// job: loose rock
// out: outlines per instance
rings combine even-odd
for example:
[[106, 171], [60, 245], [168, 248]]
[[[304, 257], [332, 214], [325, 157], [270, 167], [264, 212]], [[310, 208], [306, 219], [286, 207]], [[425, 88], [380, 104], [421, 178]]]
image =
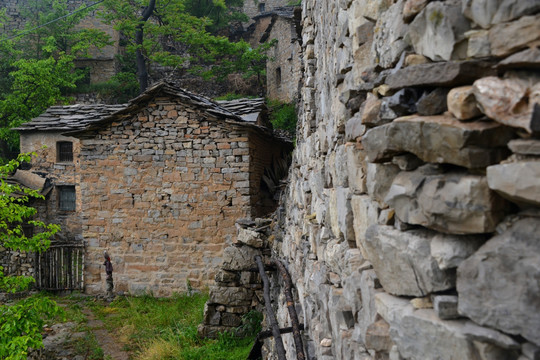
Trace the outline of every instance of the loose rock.
[[540, 346], [540, 304], [537, 297], [540, 292], [540, 243], [536, 237], [540, 232], [540, 219], [527, 218], [518, 221], [507, 231], [491, 239], [473, 255], [461, 263], [458, 269], [457, 289], [459, 296], [459, 313], [468, 317], [481, 325], [492, 327], [510, 334], [520, 335]]

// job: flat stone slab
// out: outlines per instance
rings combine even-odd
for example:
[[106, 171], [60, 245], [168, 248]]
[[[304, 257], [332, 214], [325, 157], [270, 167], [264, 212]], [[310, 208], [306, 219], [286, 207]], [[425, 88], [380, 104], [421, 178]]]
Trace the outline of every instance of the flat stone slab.
[[386, 162], [391, 160], [393, 156], [406, 152], [412, 153], [426, 162], [439, 163], [447, 163], [470, 168], [480, 168], [501, 162], [509, 153], [506, 144], [514, 137], [513, 133], [503, 126], [495, 122], [489, 121], [482, 121], [462, 122], [449, 115], [431, 116], [423, 116], [413, 115], [399, 118], [390, 123], [369, 130], [362, 139], [367, 155], [368, 162]]
[[402, 172], [395, 177], [385, 199], [386, 203], [395, 209], [397, 218], [404, 223], [422, 226], [449, 234], [476, 234], [493, 232], [496, 226], [504, 216], [507, 203], [489, 189], [486, 177], [456, 171], [452, 172], [441, 172], [435, 165], [429, 164], [421, 167], [414, 171]]
[[432, 292], [446, 290], [454, 287], [454, 272], [440, 269], [436, 260], [430, 253], [430, 242], [435, 233], [424, 229], [420, 229], [402, 232], [391, 226], [372, 225], [368, 228], [363, 245], [367, 258], [371, 262], [378, 277], [385, 291], [395, 295], [414, 296], [425, 296]]
[[521, 161], [519, 162], [495, 165], [487, 167], [487, 179], [489, 187], [493, 190], [497, 192], [502, 196], [514, 202], [530, 204], [540, 206], [540, 161]]
[[390, 336], [398, 348], [401, 356], [406, 359], [418, 360], [433, 359], [444, 360], [467, 359], [478, 359], [476, 350], [472, 342], [463, 332], [466, 322], [465, 320], [451, 320], [447, 321], [439, 319], [435, 312], [430, 309], [415, 310], [408, 300], [395, 297], [385, 293], [376, 294], [376, 305], [378, 313], [390, 324]]
[[540, 140], [534, 139], [517, 139], [511, 140], [508, 144], [508, 146], [513, 153], [525, 155], [540, 155]]
[[512, 227], [500, 235], [493, 237], [473, 255], [461, 263], [457, 272], [457, 289], [459, 297], [458, 313], [468, 317], [480, 325], [487, 326], [500, 330], [508, 334], [519, 335], [540, 346], [540, 243], [537, 238], [540, 233], [540, 218], [525, 218], [514, 223]]
[[493, 63], [481, 61], [468, 61], [458, 62], [451, 61], [447, 62], [442, 62], [414, 65], [396, 71], [387, 76], [386, 83], [392, 91], [407, 87], [424, 86], [444, 86], [446, 87], [471, 84], [474, 80], [486, 76], [495, 75], [495, 71], [492, 67]]

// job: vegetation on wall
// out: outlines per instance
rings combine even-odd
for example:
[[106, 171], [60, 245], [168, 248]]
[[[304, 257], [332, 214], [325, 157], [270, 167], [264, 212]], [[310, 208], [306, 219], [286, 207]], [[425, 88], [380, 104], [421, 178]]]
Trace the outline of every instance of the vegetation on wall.
[[274, 128], [283, 130], [289, 133], [290, 136], [294, 138], [295, 137], [297, 121], [297, 115], [295, 105], [292, 103], [285, 103], [275, 100], [270, 100], [267, 102], [270, 112], [270, 120]]
[[[9, 250], [20, 252], [43, 252], [50, 246], [50, 238], [60, 229], [58, 225], [52, 224], [46, 224], [33, 218], [37, 211], [27, 204], [32, 199], [44, 198], [37, 191], [21, 187], [15, 184], [10, 184], [6, 180], [22, 162], [29, 162], [30, 156], [26, 154], [22, 154], [15, 160], [9, 161], [6, 165], [0, 166], [0, 247]], [[42, 345], [42, 337], [41, 332], [45, 319], [54, 317], [61, 311], [51, 299], [38, 295], [34, 295], [12, 303], [4, 303], [0, 305], [0, 359], [18, 360], [27, 359], [28, 348], [39, 349]], [[35, 280], [31, 277], [6, 275], [0, 265], [0, 292], [15, 293], [27, 290]], [[23, 229], [23, 224], [28, 224], [41, 230], [30, 237], [25, 236]]]

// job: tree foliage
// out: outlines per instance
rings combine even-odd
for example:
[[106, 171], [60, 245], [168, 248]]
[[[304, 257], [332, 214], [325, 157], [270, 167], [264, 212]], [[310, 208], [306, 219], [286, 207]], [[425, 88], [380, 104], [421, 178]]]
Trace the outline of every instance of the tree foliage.
[[[242, 73], [248, 76], [263, 73], [265, 69], [266, 51], [270, 45], [266, 45], [253, 49], [244, 41], [232, 42], [226, 37], [211, 32], [221, 29], [233, 19], [245, 19], [240, 12], [231, 10], [236, 6], [241, 7], [243, 0], [157, 0], [151, 16], [147, 21], [141, 16], [149, 5], [153, 5], [151, 0], [105, 0], [104, 5], [103, 18], [123, 34], [128, 42], [127, 50], [133, 53], [140, 51], [146, 61], [145, 66], [150, 62], [176, 69], [180, 68], [208, 79], [215, 78], [222, 80], [230, 73]], [[137, 33], [141, 28], [144, 35], [142, 41], [137, 42]]]
[[[21, 9], [21, 15], [26, 21], [23, 29], [14, 31], [9, 38], [7, 33], [0, 34], [0, 140], [12, 150], [18, 149], [18, 135], [9, 130], [38, 115], [50, 106], [68, 101], [65, 93], [76, 86], [76, 82], [84, 75], [74, 67], [74, 59], [87, 57], [92, 48], [100, 48], [110, 43], [109, 37], [103, 32], [93, 29], [77, 29], [76, 25], [89, 13], [90, 9], [78, 8], [79, 12], [70, 15], [66, 0], [28, 0], [27, 6]], [[0, 26], [9, 20], [4, 11], [0, 16]]]
[[[31, 159], [29, 154], [22, 154], [15, 160], [9, 161], [6, 165], [0, 166], [0, 246], [5, 249], [20, 252], [43, 252], [50, 246], [50, 238], [60, 229], [58, 225], [52, 224], [46, 224], [34, 218], [36, 210], [28, 204], [33, 199], [44, 198], [37, 191], [6, 182], [8, 178], [22, 162], [27, 162]], [[13, 360], [26, 359], [28, 348], [39, 349], [42, 345], [42, 338], [41, 331], [46, 318], [57, 315], [61, 311], [54, 302], [44, 296], [34, 295], [14, 303], [5, 303], [0, 305], [0, 358]], [[12, 276], [4, 274], [3, 269], [0, 265], [0, 292], [14, 293], [27, 290], [35, 280], [31, 277], [21, 276]], [[24, 235], [23, 224], [30, 224], [38, 230], [31, 238]]]

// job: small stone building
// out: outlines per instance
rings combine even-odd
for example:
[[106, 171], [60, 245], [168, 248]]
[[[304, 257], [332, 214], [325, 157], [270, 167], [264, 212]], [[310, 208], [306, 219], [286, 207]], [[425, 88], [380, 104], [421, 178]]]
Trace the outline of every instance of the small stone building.
[[292, 6], [277, 8], [271, 11], [264, 12], [254, 17], [255, 22], [251, 27], [249, 34], [249, 41], [252, 46], [256, 46], [260, 44], [276, 40], [275, 45], [269, 50], [268, 55], [270, 58], [266, 65], [267, 83], [267, 97], [273, 100], [278, 100], [289, 103], [298, 98], [300, 84], [302, 73], [302, 58], [301, 37], [299, 33], [299, 26], [297, 16], [295, 16], [295, 9], [300, 9]]
[[[274, 194], [281, 178], [287, 172], [287, 159], [293, 145], [287, 140], [275, 137], [270, 129], [257, 124], [264, 124], [264, 117], [250, 114], [246, 107], [233, 104], [243, 115], [239, 116], [214, 102], [166, 83], [159, 83], [126, 105], [53, 107], [40, 117], [20, 128], [22, 151], [38, 150], [43, 142], [48, 144], [32, 166], [33, 171], [47, 170], [54, 181], [56, 194], [50, 197], [50, 207], [57, 209], [57, 216], [65, 216], [55, 201], [62, 202], [61, 187], [69, 187], [74, 196], [73, 224], [77, 225], [76, 239], [83, 239], [85, 246], [85, 288], [88, 293], [100, 293], [104, 288], [103, 251], [107, 250], [112, 257], [116, 290], [134, 293], [152, 292], [156, 295], [165, 296], [189, 287], [200, 288], [213, 282], [216, 266], [220, 263], [222, 251], [236, 232], [234, 223], [237, 218], [257, 216], [275, 209]], [[72, 143], [73, 162], [60, 161], [63, 143]], [[55, 113], [64, 121], [51, 117]], [[44, 131], [36, 131], [40, 123]], [[68, 126], [76, 121], [80, 126]], [[258, 112], [256, 104], [250, 106]]]

